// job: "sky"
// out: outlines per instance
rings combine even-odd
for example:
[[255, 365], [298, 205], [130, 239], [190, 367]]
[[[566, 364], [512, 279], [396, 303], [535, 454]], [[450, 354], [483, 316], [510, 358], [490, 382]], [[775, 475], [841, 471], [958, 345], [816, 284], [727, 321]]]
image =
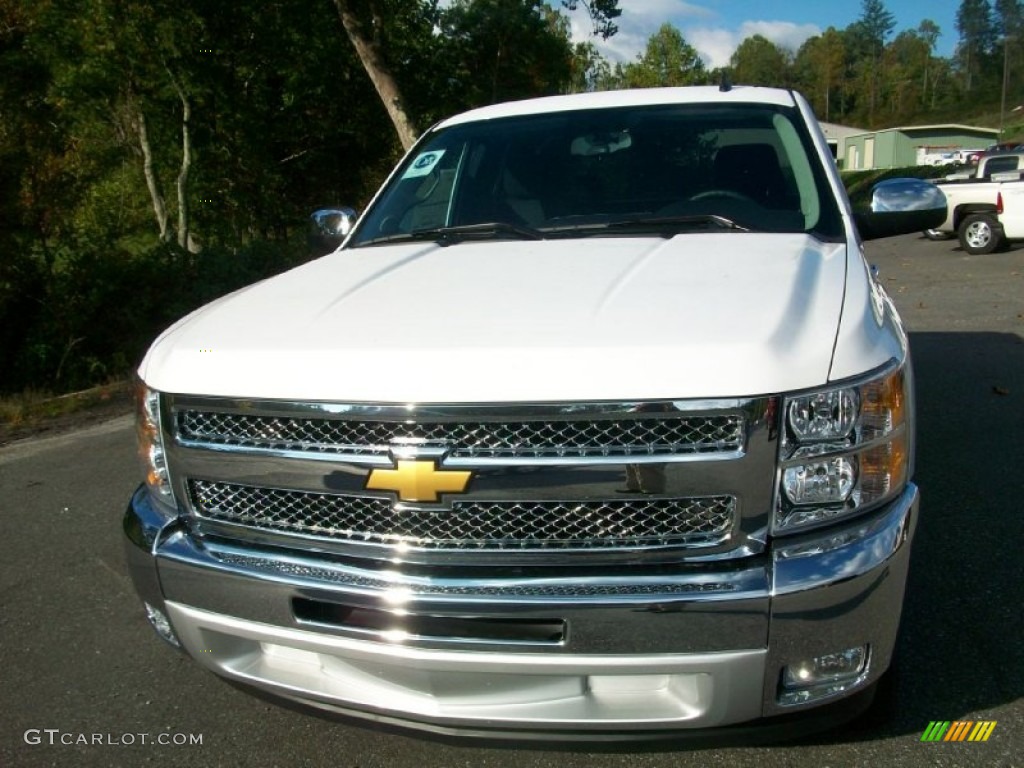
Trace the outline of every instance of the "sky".
[[[663, 23], [668, 22], [680, 30], [687, 42], [699, 52], [707, 65], [713, 68], [727, 65], [732, 54], [746, 37], [759, 34], [780, 46], [796, 51], [805, 40], [822, 32], [830, 26], [843, 29], [860, 18], [863, 7], [860, 0], [736, 0], [618, 0], [623, 13], [618, 21], [619, 32], [607, 41], [591, 36], [592, 29], [584, 11], [578, 10], [571, 18], [574, 40], [591, 40], [610, 61], [623, 63], [635, 60], [645, 47], [648, 39]], [[916, 29], [923, 19], [931, 19], [939, 26], [941, 33], [936, 50], [938, 56], [951, 57], [958, 40], [955, 21], [960, 0], [883, 0], [884, 7], [895, 16], [896, 26], [889, 40], [904, 29]]]

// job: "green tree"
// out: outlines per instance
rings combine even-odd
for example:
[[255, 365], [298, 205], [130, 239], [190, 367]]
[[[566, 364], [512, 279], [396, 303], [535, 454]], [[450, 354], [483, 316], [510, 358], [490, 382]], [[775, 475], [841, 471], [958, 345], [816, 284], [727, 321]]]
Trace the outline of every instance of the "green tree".
[[[364, 203], [396, 158], [397, 149], [392, 126], [352, 47], [339, 37], [340, 26], [329, 0], [319, 0], [315, 12], [329, 23], [310, 24], [311, 7], [304, 4], [256, 2], [225, 4], [202, 0], [206, 37], [197, 40], [187, 62], [196, 87], [195, 134], [197, 148], [196, 215], [205, 235], [230, 250], [255, 241], [284, 241], [312, 208], [341, 202], [356, 205]], [[428, 51], [411, 45], [396, 72], [403, 76], [420, 71], [429, 72]], [[410, 92], [430, 106], [430, 94], [421, 94], [414, 80]], [[413, 115], [422, 118], [421, 101], [412, 100]], [[408, 24], [415, 29], [420, 22], [409, 18]]]
[[1010, 81], [1014, 71], [1019, 71], [1024, 44], [1024, 8], [1019, 0], [996, 0], [995, 5], [996, 22], [1001, 36], [1002, 58], [1001, 101], [1000, 105], [1001, 121], [1001, 129], [1006, 109], [1006, 98], [1010, 85]]
[[876, 104], [878, 99], [878, 84], [881, 74], [879, 67], [885, 47], [885, 42], [895, 26], [895, 20], [891, 12], [887, 10], [881, 0], [862, 0], [862, 10], [861, 17], [853, 26], [853, 35], [862, 54], [858, 69], [859, 80], [867, 96], [869, 124], [874, 125]]
[[1024, 30], [1024, 8], [1019, 0], [996, 0], [994, 5], [995, 17], [999, 32], [1005, 38], [1018, 38]]
[[589, 92], [608, 89], [608, 84], [612, 77], [613, 73], [611, 66], [607, 59], [601, 55], [597, 48], [591, 41], [577, 42], [573, 47], [572, 54], [570, 79], [567, 91], [571, 93]]
[[970, 92], [978, 79], [995, 43], [996, 31], [992, 18], [992, 9], [988, 0], [962, 0], [957, 13], [957, 29], [960, 35], [960, 40], [957, 50], [957, 56], [962, 71], [965, 91]]
[[441, 16], [440, 27], [447, 58], [446, 72], [453, 87], [449, 100], [453, 111], [467, 107], [527, 97], [564, 92], [570, 88], [575, 60], [566, 20], [547, 5], [535, 0], [457, 0]]
[[[50, 77], [46, 96], [64, 129], [78, 139], [63, 157], [75, 166], [76, 188], [87, 205], [92, 197], [83, 193], [87, 185], [105, 182], [111, 171], [118, 171], [126, 147], [137, 151], [160, 241], [176, 240], [181, 247], [197, 250], [192, 228], [190, 188], [193, 168], [192, 110], [194, 89], [182, 60], [181, 43], [201, 36], [201, 21], [186, 9], [178, 9], [175, 21], [169, 20], [170, 7], [161, 3], [119, 3], [112, 0], [51, 0], [38, 15], [35, 40]], [[163, 189], [173, 188], [173, 203], [168, 203]], [[153, 116], [159, 115], [159, 125], [152, 125]], [[164, 161], [173, 158], [170, 168]]]
[[826, 122], [832, 119], [833, 94], [846, 83], [845, 72], [846, 49], [843, 33], [830, 26], [825, 32], [818, 36], [808, 39], [801, 47], [797, 54], [793, 67], [802, 87], [807, 93], [818, 114], [823, 116]]
[[735, 82], [754, 85], [784, 87], [789, 84], [790, 61], [787, 52], [761, 35], [754, 35], [743, 40], [730, 59], [730, 64]]
[[883, 57], [886, 76], [883, 86], [888, 102], [888, 122], [895, 124], [910, 122], [919, 110], [922, 99], [922, 83], [926, 64], [930, 56], [929, 44], [913, 30], [904, 30], [886, 47]]
[[[935, 22], [929, 19], [924, 19], [920, 23], [916, 32], [926, 45], [927, 49], [922, 70], [922, 106], [934, 105], [935, 91], [934, 77], [931, 77], [931, 84], [929, 78], [933, 71], [932, 59], [934, 54], [938, 39], [941, 35], [941, 29]], [[932, 96], [929, 100], [928, 93], [930, 83], [932, 88]]]
[[[424, 4], [418, 0], [334, 0], [337, 12], [347, 35], [393, 124], [401, 145], [406, 149], [412, 146], [419, 131], [406, 106], [402, 90], [393, 69], [393, 61], [401, 56], [388, 25], [394, 21], [405, 23], [411, 18], [426, 17]], [[419, 33], [429, 35], [433, 32], [428, 25]]]
[[[492, 99], [505, 90], [516, 93], [520, 86], [503, 82], [516, 79], [515, 68], [525, 64], [526, 54], [519, 51], [551, 47], [552, 35], [544, 34], [536, 42], [527, 37], [514, 38], [530, 14], [545, 20], [549, 28], [559, 26], [551, 19], [557, 12], [538, 0], [457, 0], [446, 13], [439, 12], [437, 0], [333, 0], [347, 36], [389, 116], [402, 146], [408, 150], [419, 132], [406, 95], [414, 78], [403, 78], [401, 72], [410, 46], [417, 47], [427, 40], [443, 45], [433, 30], [440, 24], [461, 33], [454, 43], [456, 51], [439, 55], [440, 62], [457, 61], [476, 45], [477, 38], [486, 38], [500, 48], [487, 52], [488, 64], [484, 71], [490, 76], [490, 94]], [[617, 0], [565, 0], [563, 6], [572, 11], [581, 6], [587, 10], [596, 32], [606, 38], [618, 31], [614, 21], [620, 14]], [[485, 25], [477, 30], [465, 30], [459, 27], [466, 18], [480, 18]], [[534, 70], [548, 66], [550, 50], [545, 50], [545, 54], [527, 65]], [[477, 100], [484, 89], [476, 76], [470, 78]], [[525, 79], [551, 81], [551, 75], [536, 71]], [[571, 69], [571, 53], [562, 60], [562, 66]], [[511, 24], [502, 32], [499, 22], [502, 16]], [[449, 74], [445, 82], [454, 86], [454, 79]], [[410, 29], [410, 20], [417, 20], [416, 29]], [[405, 31], [396, 34], [399, 26]], [[430, 72], [445, 71], [431, 68]]]
[[562, 0], [562, 7], [574, 12], [580, 5], [586, 9], [593, 24], [594, 34], [600, 35], [602, 39], [607, 39], [618, 31], [618, 27], [614, 20], [621, 16], [622, 11], [618, 7], [618, 0]]
[[[38, 3], [0, 3], [0, 114], [0, 181], [4, 190], [0, 223], [0, 356], [10, 365], [1, 386], [84, 386], [133, 361], [139, 332], [128, 333], [112, 319], [132, 316], [149, 336], [178, 311], [190, 309], [202, 286], [193, 282], [184, 293], [162, 276], [167, 293], [153, 296], [149, 317], [137, 318], [124, 299], [134, 291], [138, 300], [149, 287], [132, 283], [134, 258], [157, 266], [181, 244], [196, 251], [196, 231], [210, 244], [216, 227], [223, 237], [232, 214], [239, 217], [233, 251], [242, 238], [263, 237], [299, 209], [308, 214], [309, 196], [338, 165], [331, 161], [346, 144], [331, 133], [345, 121], [354, 135], [376, 137], [382, 132], [356, 128], [364, 97], [347, 109], [336, 98], [338, 83], [322, 50], [306, 54], [318, 33], [298, 7], [292, 19], [273, 18], [281, 5], [253, 3], [244, 9], [196, 0], [176, 4], [103, 0], [48, 0]], [[319, 118], [316, 133], [327, 142], [312, 175], [298, 174], [301, 153], [311, 148], [300, 131], [305, 104], [288, 116], [282, 107], [318, 90], [316, 82], [303, 76], [305, 63], [330, 86], [312, 97], [335, 111]], [[380, 141], [366, 141], [368, 151], [347, 175], [333, 174], [349, 184], [373, 165]], [[287, 178], [300, 193], [289, 197], [273, 182]], [[210, 261], [233, 268], [220, 249], [210, 252]], [[300, 75], [291, 94], [284, 71]], [[237, 282], [206, 279], [205, 284], [229, 288]], [[191, 269], [200, 257], [193, 253], [183, 266]], [[332, 29], [329, 42], [337, 50], [337, 31]], [[248, 195], [247, 174], [257, 176]], [[285, 41], [290, 37], [299, 44], [293, 52]], [[233, 129], [248, 123], [248, 132]], [[158, 300], [165, 310], [153, 312]]]
[[895, 27], [895, 19], [892, 13], [887, 10], [881, 0], [862, 0], [862, 12], [858, 23], [868, 40], [879, 54], [887, 39]]
[[706, 69], [703, 61], [696, 49], [689, 45], [679, 31], [669, 23], [665, 23], [649, 38], [644, 51], [635, 62], [629, 63], [622, 68], [623, 84], [628, 87], [649, 87], [690, 85], [704, 81], [706, 77]]

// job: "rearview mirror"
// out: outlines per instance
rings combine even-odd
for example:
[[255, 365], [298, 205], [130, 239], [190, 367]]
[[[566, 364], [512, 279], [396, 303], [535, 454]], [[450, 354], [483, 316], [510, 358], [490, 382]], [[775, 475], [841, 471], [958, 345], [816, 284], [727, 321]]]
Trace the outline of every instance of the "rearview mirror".
[[873, 188], [869, 211], [854, 212], [854, 219], [862, 240], [869, 240], [922, 231], [940, 226], [946, 218], [947, 206], [945, 195], [935, 184], [924, 180], [912, 178], [897, 178], [881, 182]]
[[323, 209], [315, 211], [310, 218], [309, 234], [308, 238], [310, 247], [314, 254], [319, 256], [333, 251], [343, 242], [356, 222], [358, 215], [354, 209], [346, 207]]

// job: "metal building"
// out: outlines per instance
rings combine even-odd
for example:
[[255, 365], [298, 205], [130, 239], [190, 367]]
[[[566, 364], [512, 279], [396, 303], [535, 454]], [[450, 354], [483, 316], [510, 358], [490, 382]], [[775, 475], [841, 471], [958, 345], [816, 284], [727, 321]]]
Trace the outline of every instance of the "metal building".
[[959, 150], [984, 149], [998, 140], [999, 131], [995, 129], [955, 124], [908, 126], [865, 132], [846, 137], [844, 151], [840, 156], [843, 170], [863, 170], [908, 167], [918, 165], [935, 165], [952, 160], [949, 156]]

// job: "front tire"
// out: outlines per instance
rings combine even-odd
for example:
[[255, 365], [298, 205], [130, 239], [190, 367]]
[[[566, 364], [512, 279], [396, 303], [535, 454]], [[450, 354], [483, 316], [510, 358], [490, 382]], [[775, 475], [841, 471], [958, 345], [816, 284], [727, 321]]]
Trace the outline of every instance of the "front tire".
[[959, 241], [962, 249], [971, 254], [988, 254], [997, 250], [1002, 244], [1002, 233], [994, 217], [990, 214], [979, 213], [981, 214], [971, 214], [964, 218], [958, 230]]

